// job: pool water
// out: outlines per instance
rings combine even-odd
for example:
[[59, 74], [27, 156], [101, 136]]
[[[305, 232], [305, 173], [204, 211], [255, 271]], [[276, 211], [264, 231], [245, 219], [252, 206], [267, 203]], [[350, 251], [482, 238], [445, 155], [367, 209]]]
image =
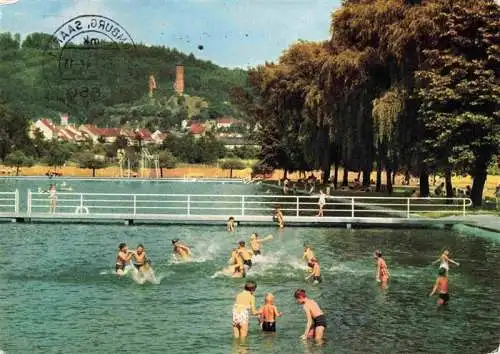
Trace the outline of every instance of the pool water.
[[[200, 353], [204, 354], [241, 353], [487, 353], [498, 347], [500, 336], [500, 245], [498, 239], [439, 229], [415, 230], [308, 228], [238, 227], [235, 233], [229, 235], [222, 226], [138, 226], [71, 224], [18, 224], [2, 223], [0, 227], [0, 314], [0, 349], [7, 353]], [[231, 338], [231, 311], [235, 296], [242, 289], [245, 280], [228, 278], [218, 272], [227, 265], [231, 250], [241, 238], [248, 241], [252, 232], [275, 235], [273, 240], [262, 245], [263, 257], [258, 259], [247, 278], [257, 282], [257, 301], [260, 306], [267, 291], [275, 295], [278, 308], [285, 315], [278, 320], [276, 336], [260, 333], [256, 319], [251, 322], [249, 337], [243, 344]], [[119, 279], [113, 274], [117, 244], [127, 242], [131, 248], [143, 242], [152, 260], [159, 284], [138, 284], [130, 277]], [[300, 341], [305, 325], [304, 312], [294, 301], [293, 292], [302, 287], [325, 311], [328, 323], [325, 343], [321, 346]], [[437, 267], [430, 265], [439, 255], [443, 247], [450, 247], [452, 258], [461, 263], [450, 270], [450, 304], [444, 308], [436, 307], [436, 298], [428, 297], [437, 274]], [[304, 281], [305, 267], [301, 260], [304, 241], [311, 244], [321, 264], [323, 284], [315, 285]], [[372, 254], [374, 249], [382, 249], [392, 277], [388, 289], [381, 290], [375, 281], [375, 264]], [[171, 256], [172, 238], [180, 238], [192, 247], [196, 260], [186, 263], [174, 262]], [[220, 194], [253, 186], [209, 185], [197, 188], [219, 188]]]

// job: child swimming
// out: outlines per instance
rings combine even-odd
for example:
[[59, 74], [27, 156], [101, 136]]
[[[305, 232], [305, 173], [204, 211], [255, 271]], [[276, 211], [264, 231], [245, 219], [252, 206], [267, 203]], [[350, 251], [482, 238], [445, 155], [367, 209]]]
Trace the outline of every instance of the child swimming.
[[274, 297], [272, 293], [267, 293], [265, 297], [265, 304], [259, 309], [260, 315], [260, 320], [263, 332], [276, 332], [276, 318], [284, 315], [280, 312], [279, 312], [277, 308], [274, 304]]
[[173, 241], [172, 239], [173, 250], [174, 254], [178, 256], [183, 260], [187, 260], [188, 259], [192, 256], [190, 248], [185, 245], [181, 244], [179, 240], [178, 239], [174, 239]]
[[305, 290], [299, 288], [294, 294], [297, 303], [303, 305], [304, 313], [305, 311], [307, 321], [304, 334], [300, 337], [304, 340], [310, 338], [314, 338], [318, 342], [322, 341], [327, 324], [326, 323], [326, 319], [323, 312], [317, 303], [313, 300], [307, 297]]
[[223, 270], [223, 273], [228, 276], [230, 276], [234, 278], [241, 278], [246, 276], [245, 272], [243, 260], [239, 255], [236, 248], [235, 247], [232, 251], [231, 257], [228, 263], [231, 265]]
[[447, 249], [445, 249], [439, 258], [434, 262], [432, 263], [435, 264], [440, 263], [440, 268], [444, 268], [448, 273], [449, 267], [449, 263], [456, 264], [454, 265], [459, 266], [459, 263], [449, 258], [449, 250]]
[[227, 222], [227, 231], [229, 232], [233, 232], [236, 224], [235, 221], [234, 217], [230, 216]]
[[133, 251], [129, 251], [127, 246], [126, 243], [120, 243], [119, 246], [119, 250], [116, 257], [115, 271], [118, 276], [123, 276], [126, 265], [129, 263], [133, 255]]
[[439, 305], [445, 305], [447, 304], [449, 300], [448, 285], [448, 281], [447, 272], [445, 268], [440, 268], [439, 271], [439, 275], [436, 280], [435, 284], [432, 291], [429, 296], [433, 296], [436, 292], [437, 291], [439, 291], [439, 295], [438, 302]]
[[133, 264], [136, 269], [141, 272], [148, 270], [150, 266], [150, 262], [147, 256], [143, 245], [139, 244], [136, 249], [136, 250], [132, 255]]
[[269, 235], [263, 239], [259, 239], [259, 235], [257, 233], [253, 233], [250, 238], [250, 244], [254, 255], [261, 255], [260, 244], [261, 242], [265, 242], [270, 240], [274, 237], [271, 235]]
[[245, 272], [246, 274], [252, 266], [252, 252], [248, 250], [245, 246], [245, 241], [239, 241], [239, 246], [236, 252], [242, 259], [244, 264]]
[[314, 257], [315, 259], [314, 253], [310, 245], [304, 244], [304, 251], [303, 258], [307, 263], [309, 273], [310, 271], [311, 273], [314, 265], [311, 261]]
[[250, 281], [245, 284], [244, 291], [240, 292], [236, 297], [235, 303], [233, 307], [232, 314], [233, 337], [238, 338], [243, 338], [247, 337], [250, 314], [255, 316], [260, 314], [260, 312], [256, 310], [255, 303], [255, 295], [254, 295], [257, 286], [255, 282]]

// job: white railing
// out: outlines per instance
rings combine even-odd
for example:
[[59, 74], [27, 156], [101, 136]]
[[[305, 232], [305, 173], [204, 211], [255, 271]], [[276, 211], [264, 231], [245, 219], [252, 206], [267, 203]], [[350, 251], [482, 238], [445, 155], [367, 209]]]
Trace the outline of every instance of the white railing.
[[13, 192], [0, 192], [0, 213], [19, 213], [19, 192], [17, 189]]
[[[32, 192], [28, 189], [27, 208], [28, 214], [35, 213], [62, 213], [85, 214], [123, 214], [131, 216], [149, 214], [204, 215], [248, 216], [256, 215], [261, 216], [271, 216], [276, 207], [280, 207], [285, 216], [315, 216], [318, 212], [318, 196], [243, 195], [174, 194], [134, 194], [112, 193], [74, 193], [58, 192], [54, 211], [48, 193], [38, 192]], [[392, 217], [409, 218], [417, 216], [423, 217], [432, 213], [466, 214], [466, 209], [473, 204], [469, 198], [413, 198], [391, 197], [334, 197], [328, 196], [324, 208], [324, 217]]]

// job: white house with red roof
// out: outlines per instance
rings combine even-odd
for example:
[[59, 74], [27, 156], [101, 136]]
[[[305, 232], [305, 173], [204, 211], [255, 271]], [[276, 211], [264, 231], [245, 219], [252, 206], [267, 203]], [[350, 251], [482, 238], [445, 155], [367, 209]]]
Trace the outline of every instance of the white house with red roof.
[[227, 116], [224, 116], [217, 118], [216, 126], [218, 129], [225, 128], [230, 128], [235, 122], [235, 120], [231, 117]]
[[156, 130], [156, 131], [152, 133], [152, 138], [154, 143], [158, 145], [161, 145], [167, 136], [167, 134], [162, 132], [158, 130]]
[[198, 138], [204, 135], [206, 130], [206, 128], [203, 124], [199, 123], [192, 123], [189, 128], [189, 132], [196, 138]]
[[45, 140], [51, 140], [58, 137], [58, 132], [57, 128], [52, 121], [52, 120], [45, 118], [40, 118], [42, 119], [38, 119], [35, 123], [32, 123], [30, 130], [29, 135], [33, 140], [34, 136], [34, 132], [36, 128], [37, 129], [42, 133]]

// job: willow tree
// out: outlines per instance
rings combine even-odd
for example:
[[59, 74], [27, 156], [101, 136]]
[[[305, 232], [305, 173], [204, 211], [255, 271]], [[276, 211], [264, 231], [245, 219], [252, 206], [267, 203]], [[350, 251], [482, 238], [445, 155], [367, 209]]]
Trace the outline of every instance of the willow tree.
[[404, 111], [404, 91], [399, 88], [393, 88], [380, 97], [374, 100], [372, 112], [375, 133], [374, 138], [377, 151], [377, 175], [376, 190], [380, 192], [382, 168], [382, 165], [385, 165], [386, 172], [387, 188], [390, 194], [392, 191], [392, 182], [391, 173], [393, 169], [392, 164], [394, 157], [398, 152], [397, 138], [397, 129], [399, 116]]

